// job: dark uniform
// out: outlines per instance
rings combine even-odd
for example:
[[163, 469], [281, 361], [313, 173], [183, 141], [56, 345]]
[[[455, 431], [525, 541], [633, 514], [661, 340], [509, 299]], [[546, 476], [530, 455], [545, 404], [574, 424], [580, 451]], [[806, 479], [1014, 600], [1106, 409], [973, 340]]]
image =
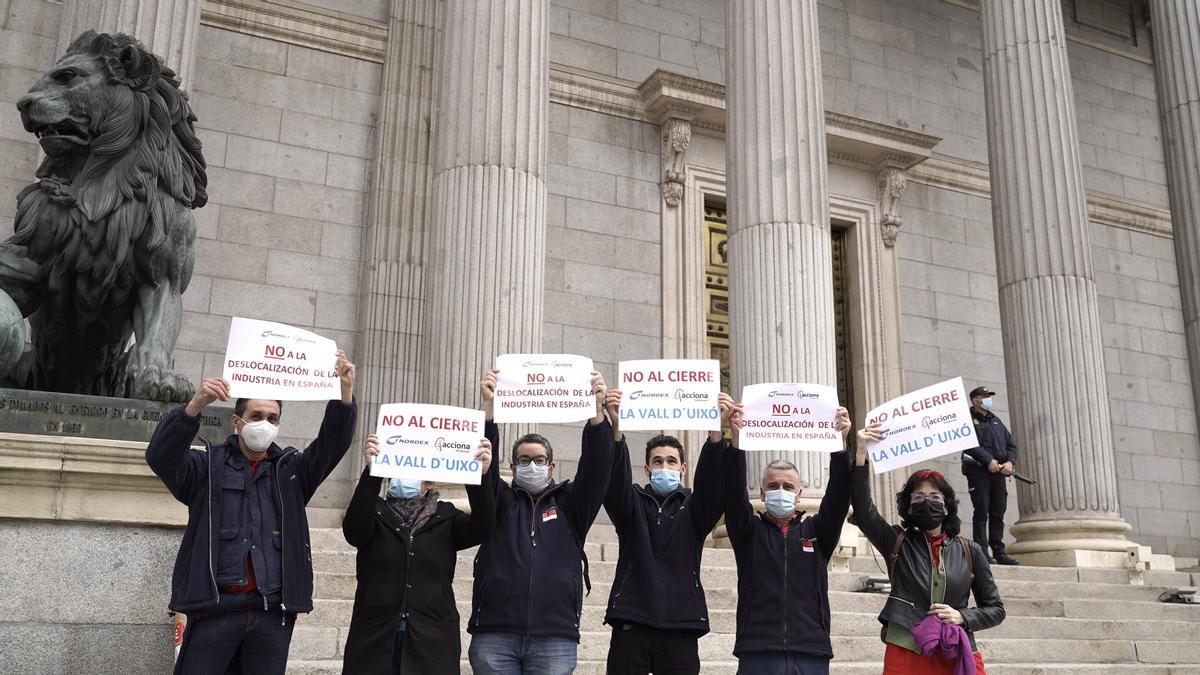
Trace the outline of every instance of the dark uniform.
[[[1001, 473], [991, 473], [987, 468], [993, 459], [999, 464], [1017, 461], [1017, 448], [1008, 429], [998, 417], [989, 411], [980, 412], [972, 406], [971, 413], [980, 446], [964, 452], [962, 471], [967, 478], [973, 509], [973, 538], [986, 551], [990, 547], [994, 557], [999, 563], [1008, 561], [1003, 540], [1007, 493], [1006, 476]], [[982, 387], [971, 392], [972, 397], [993, 394]]]

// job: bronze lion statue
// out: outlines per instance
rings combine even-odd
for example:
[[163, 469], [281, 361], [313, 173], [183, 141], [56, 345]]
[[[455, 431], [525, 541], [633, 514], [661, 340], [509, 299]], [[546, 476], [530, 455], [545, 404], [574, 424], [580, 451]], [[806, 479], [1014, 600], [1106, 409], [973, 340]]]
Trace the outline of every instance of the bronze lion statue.
[[[193, 272], [195, 224], [191, 210], [206, 204], [207, 169], [193, 125], [196, 120], [176, 75], [133, 37], [85, 32], [77, 38], [53, 67], [16, 104], [25, 130], [36, 135], [46, 156], [36, 173], [37, 181], [19, 192], [14, 235], [0, 246], [0, 382], [7, 386], [60, 392], [184, 402], [194, 393], [190, 382], [174, 370], [172, 354], [182, 321], [182, 299]], [[29, 323], [31, 349], [25, 350], [24, 317]]]

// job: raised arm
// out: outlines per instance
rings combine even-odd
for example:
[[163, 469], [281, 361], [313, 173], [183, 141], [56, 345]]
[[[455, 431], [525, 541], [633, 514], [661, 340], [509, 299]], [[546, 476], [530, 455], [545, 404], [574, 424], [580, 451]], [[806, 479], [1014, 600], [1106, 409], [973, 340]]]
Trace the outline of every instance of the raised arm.
[[353, 388], [356, 372], [354, 364], [349, 361], [344, 351], [338, 350], [334, 368], [340, 379], [341, 400], [330, 400], [327, 404], [325, 414], [318, 435], [305, 449], [299, 463], [298, 474], [306, 503], [345, 455], [353, 441], [357, 412], [356, 404], [353, 397]]
[[970, 541], [970, 550], [974, 560], [974, 578], [972, 586], [976, 607], [960, 608], [967, 630], [977, 631], [993, 627], [1000, 624], [1007, 615], [992, 575], [986, 554], [978, 544]]
[[[829, 481], [817, 513], [813, 518], [818, 544], [825, 559], [831, 558], [838, 544], [850, 504], [850, 483], [851, 458], [848, 450], [831, 453], [829, 468]], [[842, 436], [844, 445], [851, 426], [848, 410], [839, 406], [836, 415], [836, 428]]]
[[[724, 475], [725, 518], [727, 533], [731, 541], [735, 546], [750, 535], [754, 512], [749, 500], [747, 489], [747, 473], [745, 452], [737, 447], [742, 423], [742, 407], [726, 396], [720, 399], [720, 404], [723, 426], [727, 423], [731, 430], [731, 441], [725, 449]], [[709, 440], [713, 441], [720, 432], [711, 432]]]
[[636, 496], [633, 486], [630, 455], [624, 434], [619, 432], [619, 409], [622, 391], [614, 389], [607, 392], [605, 406], [613, 429], [614, 449], [612, 467], [604, 501], [604, 506], [617, 531], [621, 532], [633, 512]]
[[876, 549], [885, 556], [891, 555], [898, 533], [879, 513], [874, 504], [870, 492], [870, 468], [867, 463], [868, 455], [867, 443], [882, 441], [882, 425], [876, 424], [859, 431], [857, 441], [854, 465], [851, 472], [850, 483], [851, 500], [854, 510], [854, 522]]
[[722, 439], [714, 442], [710, 437], [701, 450], [693, 477], [693, 491], [689, 498], [691, 518], [698, 535], [704, 538], [715, 527], [725, 508], [726, 501], [725, 494], [726, 486], [723, 475], [728, 444]]
[[587, 422], [582, 433], [581, 454], [575, 477], [567, 490], [574, 508], [570, 510], [571, 517], [575, 519], [576, 531], [582, 538], [590, 528], [604, 501], [612, 471], [613, 456], [615, 451], [612, 428], [604, 413], [604, 406], [607, 390], [603, 377], [597, 372], [593, 372], [593, 392], [597, 401], [598, 414]]
[[204, 456], [190, 448], [200, 426], [200, 415], [206, 406], [216, 401], [228, 401], [229, 383], [221, 378], [205, 378], [201, 383], [191, 401], [185, 406], [171, 410], [158, 424], [147, 447], [145, 455], [147, 463], [177, 500], [184, 503], [189, 503], [194, 492], [204, 483], [207, 476], [208, 466]]
[[371, 456], [372, 447], [377, 448], [376, 436], [372, 435], [368, 437], [364, 452], [367, 456], [367, 465], [360, 476], [359, 480], [342, 522], [342, 528], [345, 539], [352, 546], [360, 548], [368, 543], [373, 535], [376, 523], [375, 512], [380, 489], [384, 479], [370, 474]]
[[495, 488], [488, 480], [498, 480], [498, 475], [489, 471], [494, 461], [492, 455], [492, 443], [485, 437], [475, 458], [483, 463], [483, 480], [480, 485], [465, 485], [471, 512], [457, 514], [452, 524], [452, 536], [457, 550], [461, 550], [481, 544], [490, 536], [496, 522], [496, 493]]

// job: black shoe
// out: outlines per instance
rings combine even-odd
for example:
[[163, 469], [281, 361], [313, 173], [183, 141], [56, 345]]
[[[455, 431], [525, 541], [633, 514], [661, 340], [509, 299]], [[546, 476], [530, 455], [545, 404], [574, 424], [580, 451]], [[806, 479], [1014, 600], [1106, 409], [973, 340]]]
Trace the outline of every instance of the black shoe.
[[1005, 554], [1002, 553], [995, 556], [995, 563], [1002, 565], [1018, 566], [1021, 564], [1017, 560]]

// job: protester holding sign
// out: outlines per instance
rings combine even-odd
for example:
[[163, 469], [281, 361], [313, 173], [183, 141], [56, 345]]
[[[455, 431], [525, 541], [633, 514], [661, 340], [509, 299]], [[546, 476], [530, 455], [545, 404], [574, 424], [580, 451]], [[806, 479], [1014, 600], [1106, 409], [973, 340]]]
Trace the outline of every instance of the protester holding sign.
[[[896, 501], [902, 525], [893, 527], [878, 512], [872, 500], [867, 465], [869, 445], [880, 443], [884, 436], [882, 425], [877, 423], [859, 431], [851, 484], [854, 513], [853, 521], [888, 563], [892, 589], [878, 620], [884, 625], [881, 637], [886, 644], [884, 672], [899, 675], [948, 675], [966, 672], [984, 673], [983, 659], [976, 645], [974, 632], [1001, 624], [1006, 612], [994, 583], [986, 555], [980, 546], [959, 535], [960, 525], [954, 491], [938, 471], [917, 471], [908, 478]], [[950, 638], [958, 641], [956, 662], [944, 660], [944, 646]], [[967, 606], [972, 592], [977, 607]]]
[[[738, 576], [737, 633], [734, 648], [741, 675], [763, 675], [791, 673], [828, 674], [831, 651], [827, 566], [836, 548], [849, 507], [850, 453], [844, 450], [830, 454], [829, 477], [818, 513], [807, 518], [794, 510], [801, 492], [799, 472], [790, 461], [772, 461], [761, 476], [760, 493], [767, 511], [756, 518], [746, 490], [746, 454], [738, 446], [744, 419], [742, 406], [737, 405], [730, 419], [732, 442], [726, 453], [726, 528], [735, 552]], [[837, 408], [834, 426], [844, 442], [851, 425], [846, 408]]]
[[205, 406], [229, 399], [230, 383], [221, 377], [203, 380], [191, 402], [168, 413], [158, 425], [146, 451], [146, 461], [176, 499], [188, 506], [188, 522], [174, 566], [170, 609], [189, 616], [175, 673], [284, 673], [296, 614], [312, 611], [313, 576], [305, 505], [345, 454], [352, 441], [357, 414], [353, 394], [355, 366], [338, 350], [331, 370], [339, 378], [340, 400], [329, 400], [318, 436], [302, 452], [293, 447], [281, 448], [274, 442], [279, 430], [282, 402], [271, 399], [237, 399], [232, 423], [237, 432], [218, 445], [205, 441], [207, 453], [191, 449]]
[[[603, 377], [593, 371], [591, 385], [596, 414], [584, 425], [580, 458], [574, 481], [555, 482], [553, 449], [548, 439], [536, 434], [525, 434], [512, 445], [511, 466], [514, 478], [512, 487], [498, 480], [498, 462], [492, 462], [485, 480], [496, 487], [497, 517], [494, 532], [480, 548], [475, 561], [472, 614], [467, 627], [473, 638], [468, 651], [470, 663], [476, 675], [511, 675], [515, 674], [564, 675], [573, 672], [576, 664], [584, 585], [591, 591], [583, 542], [602, 504], [609, 479], [614, 449], [612, 430], [602, 408], [607, 390]], [[481, 380], [482, 406], [486, 417], [485, 434], [495, 448], [500, 448], [498, 427], [492, 418], [499, 370], [493, 369]]]
[[[459, 511], [452, 503], [439, 501], [432, 482], [393, 478], [385, 499], [378, 496], [384, 479], [371, 474], [369, 468], [380, 451], [379, 437], [370, 435], [364, 448], [365, 467], [341, 525], [347, 542], [358, 549], [356, 559], [357, 590], [343, 660], [343, 673], [370, 675], [458, 675], [461, 650], [458, 615], [453, 589], [457, 552], [480, 544], [491, 534], [495, 521], [495, 485], [466, 485], [470, 514]], [[480, 437], [481, 449], [473, 454], [487, 476], [499, 478], [487, 471], [492, 459], [492, 442]]]
[[[605, 506], [619, 536], [619, 556], [605, 621], [613, 630], [608, 656], [607, 673], [624, 675], [669, 674], [694, 674], [700, 671], [698, 639], [710, 630], [707, 606], [699, 574], [705, 539], [716, 525], [724, 509], [724, 483], [721, 478], [726, 444], [720, 431], [711, 431], [697, 462], [693, 491], [681, 485], [687, 471], [681, 442], [673, 436], [657, 435], [646, 444], [644, 473], [648, 482], [644, 487], [633, 483], [628, 445], [616, 421], [612, 429], [617, 446]], [[611, 420], [619, 420], [623, 391], [609, 390], [605, 407]], [[734, 410], [732, 398], [721, 392], [719, 402], [725, 424]]]
[[1016, 565], [1020, 563], [1006, 554], [1004, 540], [1004, 518], [1007, 506], [1007, 477], [1012, 475], [1018, 452], [1011, 434], [1001, 419], [992, 412], [992, 403], [996, 393], [981, 385], [970, 392], [971, 415], [979, 446], [963, 450], [962, 472], [967, 478], [973, 510], [973, 538], [985, 550], [990, 546], [995, 562], [1005, 565]]

